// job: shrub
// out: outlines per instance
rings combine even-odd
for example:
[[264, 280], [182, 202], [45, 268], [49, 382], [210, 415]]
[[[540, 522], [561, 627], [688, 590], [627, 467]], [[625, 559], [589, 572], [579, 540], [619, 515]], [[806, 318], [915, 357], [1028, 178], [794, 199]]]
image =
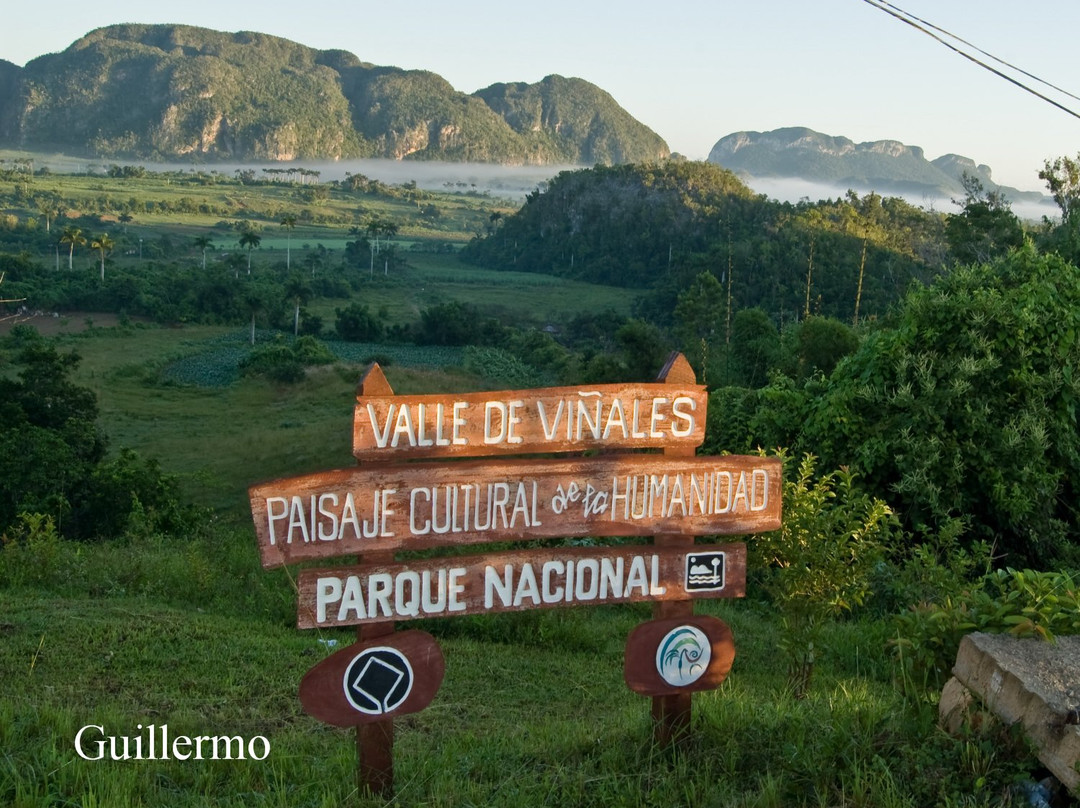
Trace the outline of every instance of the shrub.
[[963, 636], [972, 632], [1009, 633], [1019, 637], [1035, 636], [1050, 640], [1056, 636], [1080, 634], [1080, 581], [1067, 572], [1043, 572], [1007, 568], [990, 572], [965, 590], [934, 603], [919, 603], [895, 618], [896, 635], [892, 643], [902, 686], [909, 695], [918, 696], [938, 692], [950, 674]]
[[862, 605], [870, 594], [872, 574], [890, 540], [896, 522], [886, 504], [856, 489], [853, 474], [844, 467], [814, 479], [816, 457], [805, 455], [792, 479], [785, 479], [782, 529], [756, 536], [749, 544], [751, 566], [760, 570], [760, 582], [782, 614], [781, 650], [788, 656], [790, 677], [795, 696], [802, 699], [808, 691], [817, 653], [816, 647], [823, 622]]

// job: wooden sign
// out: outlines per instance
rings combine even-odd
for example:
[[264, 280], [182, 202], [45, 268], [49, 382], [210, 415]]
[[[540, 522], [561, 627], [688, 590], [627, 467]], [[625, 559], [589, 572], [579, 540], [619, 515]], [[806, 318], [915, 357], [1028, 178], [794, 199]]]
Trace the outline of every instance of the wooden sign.
[[328, 657], [307, 672], [301, 681], [299, 695], [305, 712], [326, 723], [343, 727], [375, 722], [422, 710], [431, 702], [443, 679], [445, 664], [441, 650], [432, 636], [425, 632], [413, 630], [354, 644]]
[[353, 454], [362, 461], [395, 458], [486, 456], [531, 453], [555, 453], [596, 449], [638, 449], [677, 446], [698, 447], [704, 440], [707, 394], [704, 386], [653, 383], [568, 387], [452, 395], [358, 396], [354, 415]]
[[778, 529], [781, 510], [781, 464], [778, 459], [742, 456], [686, 457], [633, 455], [625, 456], [567, 459], [527, 459], [396, 465], [331, 471], [261, 484], [249, 489], [251, 506], [264, 568], [300, 561], [376, 551], [573, 536], [642, 536], [668, 532], [686, 535], [741, 534]]
[[640, 625], [633, 630], [628, 638], [624, 658], [624, 678], [629, 688], [642, 695], [655, 697], [714, 689], [720, 685], [731, 669], [735, 654], [733, 635], [726, 623], [712, 616], [689, 616], [682, 618], [655, 620]]
[[302, 571], [298, 578], [298, 627], [304, 629], [369, 623], [585, 605], [744, 596], [746, 545], [733, 543], [713, 546], [695, 545], [687, 550], [665, 550], [649, 546], [534, 549], [389, 564]]

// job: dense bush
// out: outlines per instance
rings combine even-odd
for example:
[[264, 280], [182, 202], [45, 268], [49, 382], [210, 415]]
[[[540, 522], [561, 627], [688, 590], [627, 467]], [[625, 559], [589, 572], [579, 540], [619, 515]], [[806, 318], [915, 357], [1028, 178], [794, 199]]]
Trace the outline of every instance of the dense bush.
[[326, 345], [311, 335], [302, 336], [294, 340], [289, 340], [279, 334], [271, 343], [258, 347], [250, 352], [240, 363], [241, 370], [245, 375], [264, 376], [276, 382], [285, 383], [293, 383], [303, 379], [306, 367], [333, 363], [337, 359]]
[[1080, 436], [1076, 414], [1080, 395], [1080, 269], [1055, 256], [1038, 255], [1030, 246], [992, 264], [961, 268], [907, 294], [891, 326], [872, 331], [828, 376], [818, 375], [799, 383], [781, 375], [753, 394], [723, 393], [726, 408], [732, 406], [748, 433], [742, 435], [710, 411], [711, 433], [705, 445], [713, 448], [789, 446], [819, 455], [825, 467], [850, 466], [866, 490], [888, 502], [910, 532], [920, 536], [934, 535], [960, 519], [966, 526], [966, 541], [991, 541], [1009, 563], [1040, 566], [1077, 561]]
[[872, 490], [887, 498], [911, 530], [935, 532], [956, 516], [968, 520], [971, 537], [991, 540], [1013, 561], [1043, 566], [1078, 556], [1069, 546], [1077, 539], [1077, 496], [1080, 492], [1080, 434], [1076, 415], [1080, 396], [1080, 269], [1053, 256], [1040, 256], [1030, 247], [994, 264], [962, 269], [908, 295], [895, 327], [872, 335], [833, 373], [821, 395], [808, 402], [807, 421], [800, 439], [815, 448], [829, 465], [852, 464]]
[[115, 460], [106, 459], [107, 442], [97, 425], [98, 409], [94, 393], [71, 382], [70, 375], [79, 362], [78, 354], [61, 354], [38, 337], [30, 327], [17, 327], [5, 342], [14, 353], [9, 360], [17, 375], [0, 379], [0, 533], [8, 530], [24, 514], [47, 514], [64, 537], [88, 539], [122, 534], [133, 512], [139, 510], [152, 531], [179, 532], [189, 526], [190, 512], [176, 499], [175, 484], [154, 463], [142, 461], [134, 452], [124, 451]]

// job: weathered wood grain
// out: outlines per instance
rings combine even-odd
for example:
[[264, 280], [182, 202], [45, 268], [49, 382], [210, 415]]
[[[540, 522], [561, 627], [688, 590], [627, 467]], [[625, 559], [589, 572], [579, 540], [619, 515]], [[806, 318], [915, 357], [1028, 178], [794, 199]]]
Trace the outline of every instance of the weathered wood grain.
[[746, 456], [678, 457], [639, 454], [585, 458], [496, 460], [382, 465], [317, 473], [255, 485], [248, 491], [264, 568], [304, 560], [396, 549], [418, 549], [464, 544], [582, 536], [615, 536], [744, 534], [778, 529], [781, 511], [781, 464], [778, 459]]
[[696, 545], [688, 550], [661, 550], [647, 545], [607, 547], [533, 549], [412, 561], [397, 564], [352, 566], [302, 571], [298, 577], [298, 629], [366, 624], [378, 620], [403, 621], [535, 609], [694, 598], [742, 597], [745, 592], [746, 548], [742, 542], [717, 545]]
[[647, 449], [677, 445], [693, 448], [703, 443], [708, 394], [702, 385], [653, 383], [587, 386], [444, 395], [358, 395], [354, 413], [353, 454], [360, 460], [515, 455], [534, 453], [562, 453], [596, 449]]

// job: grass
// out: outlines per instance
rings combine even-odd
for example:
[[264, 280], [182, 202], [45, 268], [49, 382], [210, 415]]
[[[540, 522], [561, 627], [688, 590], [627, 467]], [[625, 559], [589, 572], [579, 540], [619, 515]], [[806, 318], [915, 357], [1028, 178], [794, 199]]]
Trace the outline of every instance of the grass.
[[[994, 784], [976, 785], [978, 738], [965, 745], [942, 735], [894, 690], [879, 648], [882, 633], [874, 623], [837, 624], [830, 629], [819, 679], [809, 698], [794, 700], [773, 643], [777, 625], [770, 612], [750, 602], [703, 603], [698, 610], [719, 615], [733, 627], [738, 649], [734, 670], [718, 691], [695, 695], [692, 734], [684, 744], [666, 751], [653, 745], [648, 701], [630, 692], [622, 682], [622, 646], [629, 629], [648, 616], [647, 606], [574, 609], [429, 622], [422, 626], [436, 634], [448, 663], [444, 682], [431, 707], [396, 721], [394, 805], [594, 805], [598, 806], [745, 805], [918, 806], [966, 796], [994, 805]], [[302, 674], [331, 651], [325, 641], [349, 642], [349, 631], [300, 632], [291, 627], [291, 589], [286, 573], [258, 570], [249, 536], [235, 530], [213, 543], [117, 542], [65, 552], [50, 576], [31, 587], [0, 590], [0, 672], [6, 685], [0, 710], [0, 803], [8, 805], [383, 805], [384, 801], [355, 793], [356, 756], [351, 731], [327, 727], [302, 714], [295, 692]], [[168, 724], [171, 734], [264, 736], [272, 748], [266, 761], [84, 761], [73, 752], [74, 733], [87, 724], [102, 725], [107, 734], [137, 736], [139, 726]], [[127, 567], [123, 585], [101, 592], [97, 584]], [[181, 560], [205, 556], [202, 567]]]

